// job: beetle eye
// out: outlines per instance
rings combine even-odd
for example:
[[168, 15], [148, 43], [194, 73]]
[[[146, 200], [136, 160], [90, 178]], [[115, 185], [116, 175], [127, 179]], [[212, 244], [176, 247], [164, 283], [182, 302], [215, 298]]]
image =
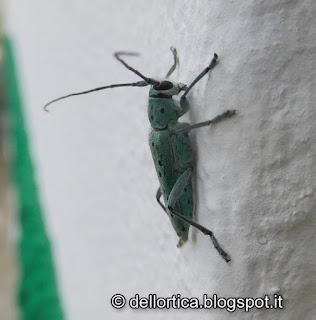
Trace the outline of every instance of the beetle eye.
[[153, 88], [158, 91], [164, 90], [168, 90], [172, 88], [173, 88], [173, 83], [169, 81], [163, 81], [161, 82], [160, 82], [154, 85]]

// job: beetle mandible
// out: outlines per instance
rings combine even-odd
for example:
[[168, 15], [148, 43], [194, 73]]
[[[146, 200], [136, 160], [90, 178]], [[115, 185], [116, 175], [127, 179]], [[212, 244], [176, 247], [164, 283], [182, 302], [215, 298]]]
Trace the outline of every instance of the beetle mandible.
[[[160, 81], [146, 77], [141, 73], [127, 64], [120, 56], [135, 56], [139, 54], [131, 52], [116, 52], [113, 56], [128, 69], [144, 80], [133, 83], [123, 83], [100, 87], [76, 93], [69, 94], [58, 98], [51, 101], [44, 106], [44, 110], [48, 112], [48, 105], [65, 98], [111, 88], [122, 87], [144, 87], [150, 85], [148, 111], [149, 120], [152, 128], [149, 138], [150, 147], [157, 173], [160, 185], [156, 194], [156, 199], [161, 207], [169, 217], [174, 229], [179, 237], [178, 247], [180, 247], [187, 241], [190, 224], [191, 225], [210, 237], [214, 246], [227, 263], [231, 260], [229, 255], [221, 248], [212, 232], [206, 228], [192, 220], [193, 214], [193, 196], [191, 176], [194, 167], [193, 162], [193, 155], [188, 134], [191, 130], [219, 122], [221, 120], [232, 116], [236, 114], [236, 110], [228, 110], [221, 114], [210, 120], [192, 125], [185, 123], [178, 122], [178, 119], [188, 111], [190, 107], [189, 102], [186, 97], [189, 92], [195, 84], [199, 81], [211, 70], [215, 67], [219, 55], [215, 53], [210, 63], [195, 79], [192, 83], [188, 86], [179, 82], [173, 82], [168, 79], [175, 69], [178, 61], [177, 51], [175, 47], [171, 47], [174, 61], [164, 80]], [[179, 101], [173, 99], [173, 96], [178, 95], [184, 91]], [[162, 196], [164, 200], [164, 205], [160, 200]]]

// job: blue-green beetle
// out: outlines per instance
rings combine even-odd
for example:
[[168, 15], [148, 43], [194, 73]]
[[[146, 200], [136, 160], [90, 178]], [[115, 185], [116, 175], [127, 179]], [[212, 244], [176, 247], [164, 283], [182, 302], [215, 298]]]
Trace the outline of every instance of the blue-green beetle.
[[[192, 220], [193, 212], [193, 195], [191, 177], [194, 166], [193, 155], [188, 134], [191, 130], [212, 124], [236, 114], [235, 110], [229, 110], [211, 120], [192, 125], [178, 122], [178, 118], [185, 114], [189, 109], [190, 106], [186, 96], [193, 86], [212, 69], [215, 67], [218, 56], [215, 54], [208, 67], [204, 69], [192, 83], [189, 87], [184, 84], [170, 81], [168, 79], [175, 69], [178, 61], [176, 48], [170, 47], [173, 54], [174, 62], [164, 80], [160, 81], [150, 78], [148, 78], [127, 64], [121, 57], [122, 55], [131, 56], [137, 55], [137, 53], [125, 52], [117, 52], [114, 55], [125, 67], [136, 74], [144, 80], [134, 83], [127, 83], [104, 86], [81, 92], [69, 94], [58, 98], [51, 101], [43, 107], [46, 112], [49, 105], [59, 100], [74, 96], [111, 88], [122, 87], [144, 87], [150, 85], [148, 111], [149, 120], [152, 128], [149, 139], [150, 146], [160, 185], [157, 192], [156, 197], [159, 204], [169, 217], [174, 228], [179, 238], [178, 248], [188, 239], [189, 226], [191, 225], [210, 237], [216, 249], [227, 262], [231, 260], [229, 256], [219, 245], [212, 232], [208, 229], [200, 225]], [[174, 96], [179, 94], [184, 91], [179, 101], [173, 99]], [[160, 201], [161, 195], [164, 200], [164, 204]]]

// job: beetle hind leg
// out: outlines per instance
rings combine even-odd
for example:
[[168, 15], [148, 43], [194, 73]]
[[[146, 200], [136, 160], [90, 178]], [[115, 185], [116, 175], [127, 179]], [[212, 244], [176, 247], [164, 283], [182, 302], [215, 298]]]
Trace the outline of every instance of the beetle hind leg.
[[[183, 233], [178, 233], [179, 239], [177, 246], [179, 248], [183, 246], [186, 242], [188, 239], [189, 224], [188, 224], [180, 219], [179, 220], [181, 221], [182, 225], [182, 229]], [[160, 199], [162, 195], [161, 190], [161, 188], [159, 187], [156, 194], [156, 199], [158, 203], [167, 215], [171, 214], [173, 213], [168, 212], [165, 206], [161, 203]]]
[[192, 220], [187, 218], [170, 207], [167, 209], [169, 209], [171, 213], [180, 219], [186, 222], [202, 232], [204, 234], [210, 236], [212, 242], [215, 248], [218, 252], [223, 258], [226, 262], [229, 262], [231, 259], [229, 255], [221, 248], [216, 239], [214, 235], [211, 230], [208, 229], [197, 223]]
[[[180, 213], [177, 208], [177, 202], [182, 195], [185, 191], [186, 185], [187, 187], [191, 178], [192, 169], [188, 168], [178, 179], [171, 191], [168, 202], [167, 207], [170, 212], [171, 216], [173, 215], [183, 221], [199, 230], [206, 235], [210, 236], [212, 242], [215, 248], [227, 263], [231, 260], [230, 256], [221, 248], [216, 239], [212, 231], [206, 228]], [[178, 245], [182, 245], [182, 239], [184, 239], [187, 234], [186, 230], [183, 230], [183, 235], [178, 233], [180, 240]]]

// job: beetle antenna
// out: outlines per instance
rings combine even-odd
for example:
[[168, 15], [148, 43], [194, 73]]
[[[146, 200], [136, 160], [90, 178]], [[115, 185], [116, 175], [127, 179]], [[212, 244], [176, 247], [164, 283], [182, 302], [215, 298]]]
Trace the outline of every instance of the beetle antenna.
[[203, 70], [196, 78], [186, 90], [182, 96], [181, 99], [184, 99], [188, 93], [197, 82], [201, 80], [207, 73], [215, 67], [218, 57], [219, 56], [215, 53], [214, 52], [214, 56], [210, 63], [208, 67]]
[[137, 70], [128, 65], [124, 60], [120, 58], [121, 55], [136, 56], [140, 55], [139, 54], [134, 52], [118, 52], [114, 53], [115, 58], [119, 61], [128, 69], [136, 74], [140, 77], [150, 85], [154, 85], [159, 83], [159, 81], [149, 78], [146, 77]]
[[44, 105], [44, 109], [47, 113], [48, 112], [50, 111], [46, 108], [51, 104], [63, 99], [65, 99], [69, 97], [80, 95], [82, 95], [93, 92], [111, 88], [122, 87], [126, 87], [130, 86], [137, 87], [143, 87], [149, 85], [146, 81], [138, 81], [140, 82], [132, 83], [116, 84], [105, 86], [99, 87], [84, 91], [75, 93], [67, 94], [69, 95], [62, 96], [51, 101]]
[[178, 63], [179, 65], [179, 59], [178, 57], [176, 48], [172, 46], [170, 49], [172, 52], [174, 60], [174, 62], [172, 66], [168, 72], [165, 78], [166, 78], [166, 79], [170, 77], [170, 76], [174, 71], [177, 65]]
[[111, 88], [121, 87], [134, 86], [141, 87], [149, 85], [154, 85], [159, 83], [159, 81], [146, 77], [137, 70], [128, 65], [124, 60], [120, 58], [120, 55], [136, 56], [140, 55], [138, 53], [130, 52], [118, 52], [114, 53], [115, 58], [121, 62], [125, 67], [136, 74], [144, 80], [145, 81], [141, 81], [134, 83], [114, 84], [112, 85], [99, 87], [92, 89], [80, 92], [68, 94], [69, 95], [62, 96], [51, 101], [44, 105], [44, 109], [46, 112], [50, 112], [47, 108], [49, 105], [63, 99], [74, 96], [81, 95], [89, 93], [106, 89]]

